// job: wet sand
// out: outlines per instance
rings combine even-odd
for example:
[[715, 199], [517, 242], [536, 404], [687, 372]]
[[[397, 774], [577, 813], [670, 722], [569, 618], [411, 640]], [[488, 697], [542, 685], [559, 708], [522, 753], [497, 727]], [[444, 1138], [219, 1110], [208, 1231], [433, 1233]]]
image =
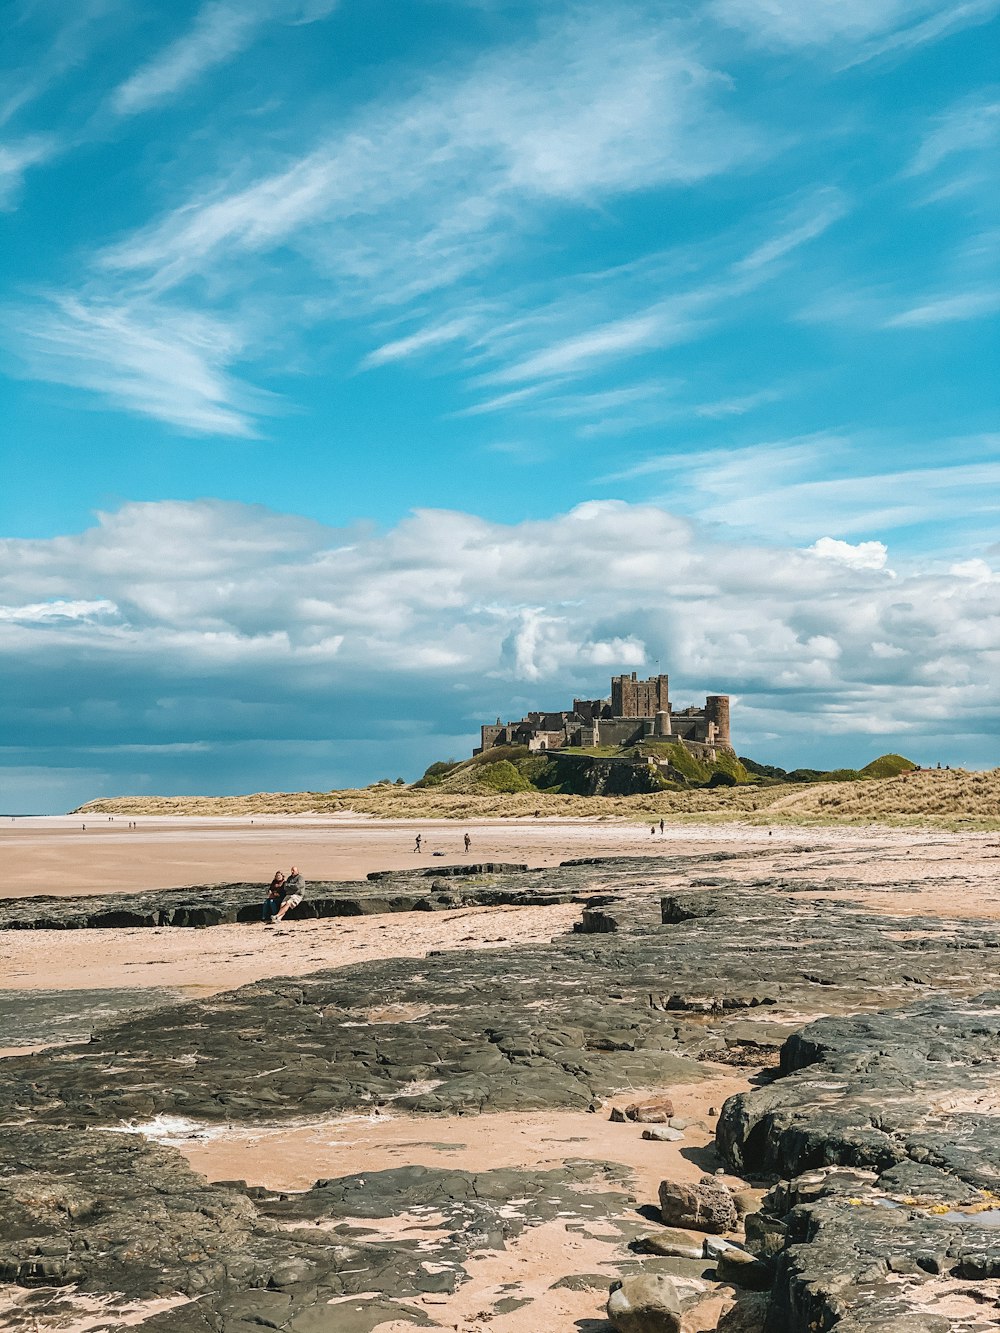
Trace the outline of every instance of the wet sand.
[[[358, 816], [231, 818], [161, 816], [140, 818], [133, 830], [124, 816], [18, 818], [0, 825], [0, 856], [5, 866], [3, 894], [8, 897], [47, 893], [60, 895], [174, 887], [223, 882], [268, 882], [275, 870], [296, 863], [309, 880], [362, 880], [371, 871], [499, 860], [542, 867], [575, 857], [636, 855], [674, 848], [677, 835], [691, 843], [688, 829], [670, 829], [652, 836], [647, 825], [606, 824], [597, 820], [517, 820], [471, 821], [466, 824], [430, 820], [384, 821]], [[422, 834], [422, 852], [413, 852], [416, 833]], [[473, 839], [469, 853], [464, 850], [463, 834]], [[728, 830], [721, 829], [717, 840], [726, 843]]]
[[[735, 823], [667, 825], [663, 833], [648, 826], [589, 819], [513, 819], [460, 822], [425, 820], [381, 820], [366, 816], [327, 816], [230, 818], [163, 816], [139, 818], [137, 829], [129, 829], [127, 817], [46, 816], [0, 822], [0, 856], [4, 866], [3, 897], [40, 894], [77, 895], [234, 882], [267, 883], [275, 870], [297, 864], [308, 880], [358, 881], [374, 870], [427, 868], [493, 861], [548, 867], [573, 858], [747, 852], [747, 873], [760, 877], [776, 869], [802, 874], [807, 861], [781, 865], [784, 854], [806, 848], [826, 849], [811, 865], [860, 889], [869, 883], [876, 893], [886, 892], [886, 867], [892, 865], [902, 877], [937, 878], [942, 906], [972, 908], [966, 893], [949, 894], [946, 878], [982, 871], [985, 914], [1000, 913], [1000, 889], [989, 882], [999, 880], [1000, 842], [995, 833], [963, 834], [880, 828], [760, 827]], [[415, 834], [421, 833], [422, 852], [414, 852]], [[468, 854], [462, 845], [465, 832], [472, 838]]]

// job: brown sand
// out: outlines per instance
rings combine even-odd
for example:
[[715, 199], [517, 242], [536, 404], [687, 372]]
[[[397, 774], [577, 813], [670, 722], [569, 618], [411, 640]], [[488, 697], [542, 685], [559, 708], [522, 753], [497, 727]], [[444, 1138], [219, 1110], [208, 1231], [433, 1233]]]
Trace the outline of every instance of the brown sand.
[[[286, 869], [294, 861], [310, 880], [357, 880], [374, 870], [416, 868], [489, 861], [551, 866], [571, 857], [634, 855], [671, 849], [673, 834], [650, 836], [649, 826], [605, 825], [601, 821], [497, 820], [465, 825], [431, 821], [382, 821], [361, 817], [304, 817], [256, 816], [252, 824], [248, 818], [144, 817], [132, 831], [126, 818], [57, 816], [19, 819], [0, 825], [0, 852], [5, 868], [3, 894], [8, 897], [42, 893], [69, 894], [128, 891], [223, 882], [268, 882], [276, 868]], [[423, 835], [423, 853], [413, 853], [416, 833]], [[473, 838], [470, 853], [464, 852], [463, 833]]]
[[[631, 1089], [609, 1100], [603, 1112], [546, 1111], [490, 1114], [454, 1118], [381, 1115], [337, 1117], [301, 1125], [216, 1129], [194, 1127], [163, 1136], [186, 1156], [193, 1167], [212, 1179], [242, 1179], [276, 1189], [297, 1190], [309, 1188], [316, 1179], [416, 1164], [474, 1171], [513, 1168], [545, 1170], [560, 1166], [568, 1158], [620, 1162], [634, 1172], [640, 1203], [655, 1197], [660, 1179], [675, 1172], [678, 1179], [698, 1180], [709, 1160], [702, 1153], [713, 1140], [714, 1122], [706, 1112], [748, 1085], [744, 1075], [705, 1064], [706, 1080], [665, 1089]], [[642, 1125], [609, 1122], [609, 1107], [655, 1096], [668, 1090], [678, 1116], [693, 1118], [682, 1142], [653, 1142], [641, 1140]]]
[[[275, 869], [297, 864], [308, 880], [358, 880], [374, 870], [427, 868], [490, 861], [552, 866], [571, 858], [746, 852], [747, 863], [727, 863], [725, 872], [760, 880], [779, 870], [782, 879], [843, 878], [852, 897], [894, 910], [1000, 917], [1000, 845], [996, 834], [860, 828], [765, 828], [741, 824], [668, 826], [663, 836], [648, 825], [611, 824], [598, 820], [491, 820], [463, 825], [440, 821], [386, 821], [354, 816], [308, 817], [256, 816], [253, 825], [245, 818], [146, 817], [131, 831], [125, 818], [56, 816], [18, 819], [0, 826], [0, 853], [4, 866], [3, 897], [121, 892], [224, 882], [268, 883]], [[907, 891], [890, 898], [893, 879], [929, 881], [918, 908]], [[413, 853], [415, 833], [422, 834], [424, 852]], [[461, 838], [467, 831], [473, 840], [467, 855]]]

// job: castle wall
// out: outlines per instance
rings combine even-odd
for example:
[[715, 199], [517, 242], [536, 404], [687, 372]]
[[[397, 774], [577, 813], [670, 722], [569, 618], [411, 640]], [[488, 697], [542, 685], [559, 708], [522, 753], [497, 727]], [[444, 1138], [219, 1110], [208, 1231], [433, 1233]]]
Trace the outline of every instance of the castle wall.
[[648, 733], [645, 725], [646, 719], [631, 717], [615, 717], [608, 719], [603, 719], [594, 727], [599, 739], [594, 742], [600, 745], [623, 745], [635, 743]]
[[707, 742], [707, 722], [703, 713], [695, 713], [688, 709], [685, 713], [670, 716], [671, 732], [674, 737], [688, 741]]

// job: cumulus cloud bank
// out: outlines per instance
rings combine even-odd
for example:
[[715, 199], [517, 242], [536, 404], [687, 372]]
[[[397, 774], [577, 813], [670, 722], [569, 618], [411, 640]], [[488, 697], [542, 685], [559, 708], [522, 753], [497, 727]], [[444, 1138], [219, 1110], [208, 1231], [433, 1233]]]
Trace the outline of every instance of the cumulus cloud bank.
[[809, 549], [754, 546], [710, 539], [693, 524], [656, 506], [594, 501], [548, 519], [505, 525], [461, 512], [421, 510], [384, 533], [362, 525], [342, 531], [259, 507], [211, 501], [128, 504], [84, 532], [48, 540], [7, 540], [0, 545], [0, 650], [9, 684], [1, 703], [8, 769], [4, 805], [17, 807], [18, 756], [37, 765], [47, 748], [84, 772], [59, 788], [81, 801], [98, 790], [208, 788], [236, 790], [333, 785], [416, 772], [443, 753], [462, 753], [481, 720], [604, 690], [611, 670], [669, 668], [678, 703], [720, 690], [738, 697], [734, 714], [739, 750], [793, 762], [808, 753], [830, 762], [893, 746], [925, 759], [949, 736], [951, 761], [986, 762], [1000, 713], [1000, 578], [985, 558], [970, 566], [886, 569], [883, 544], [820, 539]]

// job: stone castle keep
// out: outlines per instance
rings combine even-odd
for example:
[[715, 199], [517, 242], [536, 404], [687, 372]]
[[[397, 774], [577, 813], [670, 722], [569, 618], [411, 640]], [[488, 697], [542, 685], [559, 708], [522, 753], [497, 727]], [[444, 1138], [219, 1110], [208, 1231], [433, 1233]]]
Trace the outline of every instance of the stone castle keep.
[[517, 745], [536, 750], [633, 744], [645, 738], [666, 738], [713, 750], [731, 749], [729, 696], [708, 695], [703, 708], [693, 706], [675, 712], [669, 700], [668, 675], [658, 675], [639, 681], [634, 673], [612, 677], [610, 698], [595, 700], [574, 699], [571, 711], [532, 712], [518, 721], [482, 726], [479, 754], [496, 746]]

